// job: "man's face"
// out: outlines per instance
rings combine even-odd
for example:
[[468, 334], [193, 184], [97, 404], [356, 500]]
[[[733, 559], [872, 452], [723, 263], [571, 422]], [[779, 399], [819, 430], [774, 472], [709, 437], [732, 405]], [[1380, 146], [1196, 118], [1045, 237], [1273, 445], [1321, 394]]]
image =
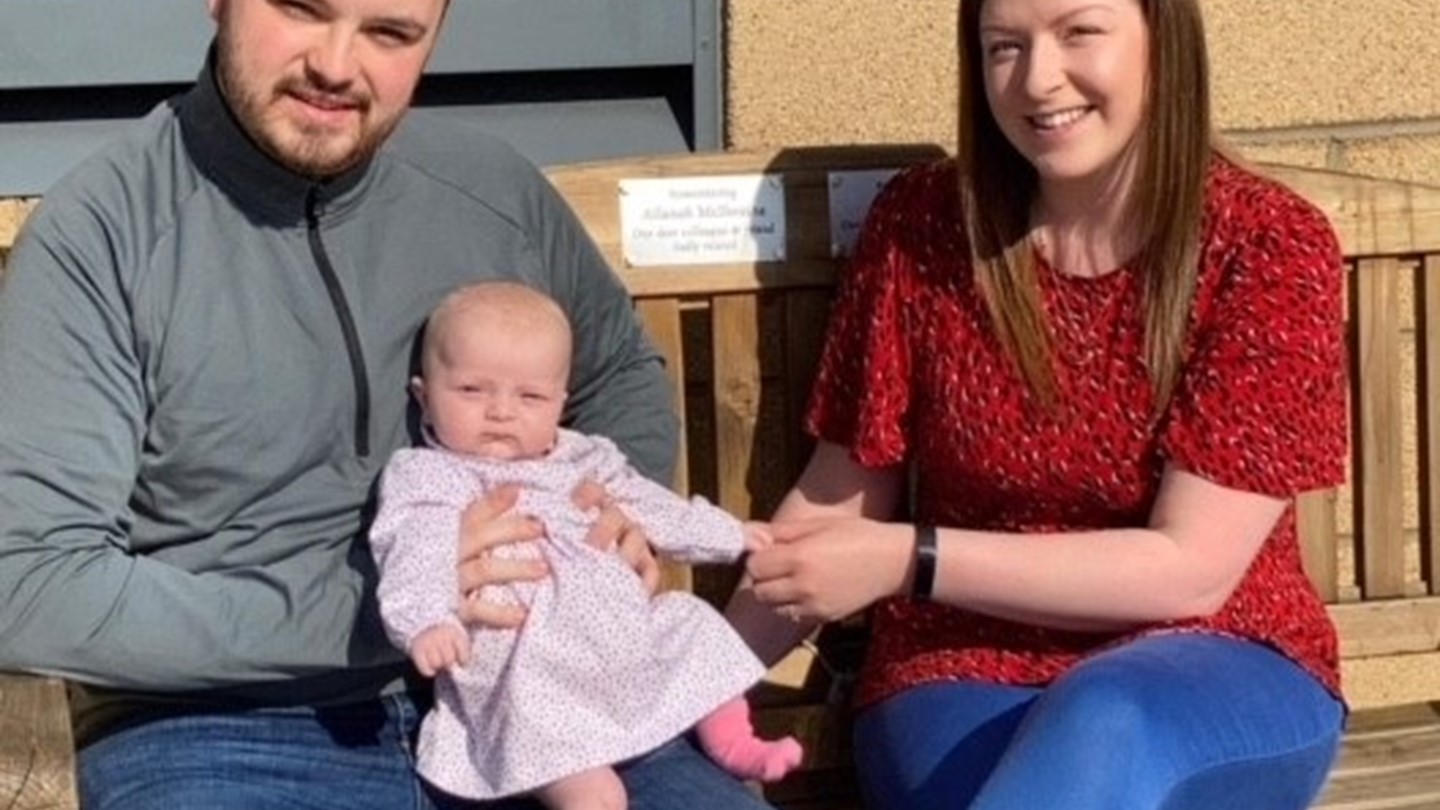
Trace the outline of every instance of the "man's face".
[[445, 0], [207, 0], [217, 27], [218, 77], [223, 94], [245, 131], [273, 159], [299, 174], [323, 180], [363, 162], [381, 146], [408, 107], [426, 61], [433, 48], [446, 5]]

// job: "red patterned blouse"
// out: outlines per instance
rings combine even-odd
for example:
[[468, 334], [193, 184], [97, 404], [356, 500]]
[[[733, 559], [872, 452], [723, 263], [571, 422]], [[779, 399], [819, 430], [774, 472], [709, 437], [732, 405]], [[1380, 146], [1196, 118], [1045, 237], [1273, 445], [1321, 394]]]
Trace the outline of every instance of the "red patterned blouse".
[[[1145, 526], [1166, 460], [1223, 486], [1284, 497], [1342, 481], [1347, 440], [1341, 254], [1326, 218], [1297, 194], [1216, 157], [1208, 176], [1201, 266], [1180, 385], [1158, 426], [1150, 419], [1154, 395], [1144, 367], [1139, 274], [1129, 265], [1094, 279], [1064, 276], [1041, 262], [1042, 299], [1050, 322], [1062, 401], [1049, 412], [1037, 405], [990, 331], [960, 230], [956, 166], [948, 161], [907, 170], [884, 189], [869, 218], [851, 269], [841, 285], [807, 419], [812, 434], [847, 448], [859, 463], [876, 468], [910, 460], [918, 469], [917, 519], [934, 524], [1014, 533]], [[976, 679], [1009, 684], [1046, 684], [1093, 650], [1136, 636], [1059, 631], [1002, 620], [946, 606], [898, 598], [881, 601], [872, 612], [872, 639], [856, 700], [863, 706], [915, 685], [938, 680]], [[1213, 616], [1145, 627], [1138, 632], [1206, 631], [1253, 639], [1279, 649], [1339, 694], [1336, 636], [1331, 622], [1301, 567], [1292, 501], [1228, 602]]]

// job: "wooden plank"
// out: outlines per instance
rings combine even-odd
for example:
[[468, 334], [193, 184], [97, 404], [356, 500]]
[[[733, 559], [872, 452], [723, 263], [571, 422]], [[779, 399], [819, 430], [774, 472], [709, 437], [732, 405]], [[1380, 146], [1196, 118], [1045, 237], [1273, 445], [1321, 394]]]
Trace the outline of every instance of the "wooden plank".
[[[648, 334], [664, 357], [666, 364], [665, 374], [670, 385], [678, 413], [685, 413], [685, 354], [681, 326], [680, 303], [676, 298], [650, 299], [638, 299], [635, 303], [636, 311]], [[682, 429], [674, 488], [680, 493], [689, 494], [687, 444], [685, 435]]]
[[1423, 702], [1370, 708], [1354, 711], [1347, 720], [1345, 737], [1347, 742], [1364, 739], [1373, 736], [1393, 736], [1397, 733], [1413, 733], [1433, 727], [1440, 728], [1440, 702]]
[[[652, 299], [636, 300], [635, 308], [647, 332], [666, 361], [666, 374], [676, 405], [677, 413], [685, 413], [684, 350], [681, 328], [680, 301], [675, 298]], [[662, 560], [661, 590], [694, 591], [694, 575], [690, 566]], [[687, 438], [683, 426], [680, 432], [674, 486], [677, 492], [689, 494]]]
[[[897, 167], [940, 157], [945, 152], [933, 144], [849, 146], [845, 147], [802, 147], [773, 152], [725, 152], [709, 154], [664, 156], [555, 167], [546, 174], [585, 221], [587, 229], [615, 267], [622, 267], [617, 192], [621, 179], [784, 172], [788, 183], [822, 183], [826, 171]], [[1346, 255], [1401, 255], [1440, 250], [1440, 188], [1320, 170], [1265, 164], [1262, 170], [1300, 192], [1319, 207], [1333, 223]], [[796, 242], [786, 247], [793, 258], [828, 256], [829, 242], [806, 225], [795, 229]], [[808, 223], [814, 214], [801, 208], [797, 222]]]
[[803, 147], [764, 152], [725, 152], [647, 157], [548, 168], [546, 175], [582, 218], [587, 230], [614, 268], [625, 269], [618, 201], [620, 182], [627, 179], [668, 178], [726, 175], [780, 173], [785, 176], [787, 207], [786, 265], [798, 261], [831, 260], [828, 215], [827, 179], [829, 171], [894, 168], [925, 160], [935, 160], [946, 154], [939, 146], [924, 144], [847, 146], [843, 147]]
[[1313, 807], [1325, 810], [1400, 810], [1404, 808], [1440, 808], [1440, 770], [1435, 763], [1423, 762], [1411, 765], [1403, 765], [1351, 774], [1337, 774], [1332, 777]]
[[1265, 171], [1298, 191], [1325, 212], [1335, 228], [1345, 254], [1351, 256], [1397, 255], [1440, 251], [1440, 188], [1398, 181], [1364, 177], [1329, 171], [1265, 165]]
[[38, 198], [10, 198], [0, 200], [0, 250], [4, 250], [13, 246], [15, 238], [23, 221], [38, 203]]
[[1341, 657], [1360, 658], [1399, 654], [1440, 652], [1440, 596], [1419, 598], [1382, 600], [1327, 606], [1339, 634]]
[[60, 680], [18, 675], [0, 674], [0, 806], [14, 810], [76, 810], [79, 805], [74, 771], [73, 744], [65, 687]]
[[1347, 734], [1334, 768], [1332, 779], [1377, 772], [1423, 763], [1429, 767], [1440, 767], [1440, 726], [1428, 725], [1383, 733], [1375, 733], [1351, 736]]
[[669, 266], [638, 268], [622, 268], [617, 272], [632, 295], [644, 296], [661, 295], [705, 295], [715, 293], [734, 293], [800, 287], [831, 287], [835, 279], [835, 263], [825, 259], [787, 261], [783, 263], [725, 264], [690, 266]]
[[1427, 774], [1440, 772], [1440, 713], [1435, 704], [1426, 703], [1357, 711], [1348, 718], [1346, 730], [1336, 762], [1325, 787], [1314, 806], [1326, 810], [1391, 810], [1440, 806], [1440, 791]]
[[[635, 293], [740, 290], [785, 283], [783, 279], [805, 275], [798, 283], [829, 283], [832, 262], [826, 183], [829, 171], [892, 168], [938, 158], [944, 152], [934, 145], [807, 147], [774, 152], [740, 152], [652, 157], [555, 167], [546, 174], [580, 216], [584, 226]], [[630, 268], [624, 263], [619, 205], [619, 185], [623, 179], [768, 173], [785, 174], [787, 206], [787, 261], [726, 266]], [[1375, 256], [1440, 251], [1440, 189], [1411, 184], [1316, 170], [1270, 165], [1264, 171], [1299, 191], [1323, 210], [1334, 224], [1346, 254]]]
[[[755, 294], [717, 296], [712, 300], [709, 313], [712, 360], [709, 399], [713, 409], [713, 432], [708, 445], [711, 449], [708, 458], [714, 474], [715, 500], [722, 508], [742, 518], [761, 517], [751, 484], [755, 471], [762, 388], [762, 377], [759, 359], [760, 343], [759, 307]], [[727, 602], [742, 574], [738, 567], [704, 566], [696, 570], [696, 594], [719, 607]]]
[[1393, 259], [1361, 259], [1355, 275], [1354, 318], [1358, 347], [1358, 390], [1356, 415], [1360, 445], [1355, 480], [1360, 507], [1361, 579], [1365, 599], [1398, 597], [1406, 594], [1403, 513], [1402, 416], [1399, 398], [1401, 371], [1401, 335], [1392, 315], [1399, 306], [1399, 284], [1402, 265]]
[[11, 199], [0, 199], [0, 283], [4, 280], [8, 268], [9, 254], [22, 223], [25, 218], [38, 202], [37, 199], [9, 198]]
[[791, 291], [785, 298], [786, 312], [785, 380], [786, 392], [787, 456], [792, 461], [787, 473], [789, 481], [795, 481], [808, 460], [814, 443], [803, 431], [803, 416], [818, 367], [832, 296], [829, 290]]
[[1419, 392], [1421, 407], [1418, 412], [1422, 454], [1419, 467], [1422, 521], [1420, 542], [1421, 578], [1427, 583], [1430, 594], [1440, 594], [1440, 577], [1436, 570], [1440, 560], [1440, 250], [1424, 257], [1420, 266], [1418, 292], [1420, 307], [1416, 332], [1418, 359]]
[[1339, 594], [1338, 555], [1335, 508], [1336, 502], [1336, 490], [1331, 489], [1302, 493], [1297, 499], [1296, 518], [1304, 568], [1323, 600], [1327, 602], [1337, 602]]
[[772, 516], [793, 482], [792, 469], [795, 462], [791, 456], [793, 427], [788, 420], [788, 401], [790, 390], [786, 374], [788, 335], [785, 303], [794, 291], [783, 293], [763, 292], [756, 297], [758, 338], [757, 359], [761, 383], [754, 437], [753, 441], [757, 451], [753, 456], [747, 482], [751, 497], [752, 515], [762, 518]]
[[712, 304], [712, 329], [715, 357], [713, 391], [716, 415], [716, 456], [719, 504], [732, 513], [744, 517], [752, 517], [751, 489], [748, 482], [755, 450], [755, 432], [760, 410], [761, 376], [758, 357], [759, 345], [758, 302], [753, 294], [716, 296]]

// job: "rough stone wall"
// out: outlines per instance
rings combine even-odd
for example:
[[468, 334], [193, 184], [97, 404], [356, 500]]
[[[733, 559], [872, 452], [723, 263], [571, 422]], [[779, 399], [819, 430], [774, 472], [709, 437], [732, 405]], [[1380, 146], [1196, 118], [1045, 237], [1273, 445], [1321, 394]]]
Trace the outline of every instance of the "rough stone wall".
[[[1244, 153], [1256, 158], [1440, 185], [1440, 0], [1204, 0], [1211, 52], [1217, 124]], [[728, 140], [735, 148], [887, 141], [953, 142], [955, 123], [955, 0], [729, 0], [727, 11]]]

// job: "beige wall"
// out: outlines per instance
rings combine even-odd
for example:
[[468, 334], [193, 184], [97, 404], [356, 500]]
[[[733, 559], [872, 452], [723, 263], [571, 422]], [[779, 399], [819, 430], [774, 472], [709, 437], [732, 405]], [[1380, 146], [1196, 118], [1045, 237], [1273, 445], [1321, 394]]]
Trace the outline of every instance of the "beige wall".
[[[1210, 35], [1217, 123], [1251, 157], [1440, 185], [1440, 0], [1203, 0]], [[733, 148], [759, 148], [783, 145], [887, 141], [952, 142], [955, 125], [955, 0], [728, 0], [728, 139]]]

